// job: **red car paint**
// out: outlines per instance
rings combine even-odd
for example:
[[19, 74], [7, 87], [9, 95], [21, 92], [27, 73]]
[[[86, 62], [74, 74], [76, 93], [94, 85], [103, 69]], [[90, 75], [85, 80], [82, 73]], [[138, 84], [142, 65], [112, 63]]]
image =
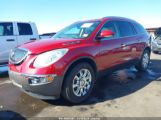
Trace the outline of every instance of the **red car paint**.
[[[145, 49], [149, 47], [148, 45], [148, 41], [149, 37], [148, 34], [139, 34], [131, 36], [123, 37], [119, 37], [114, 40], [113, 39], [105, 40], [98, 40], [96, 37], [99, 31], [104, 24], [109, 21], [125, 21], [131, 23], [136, 22], [132, 20], [116, 17], [106, 17], [108, 18], [104, 18], [95, 20], [88, 21], [86, 22], [100, 21], [99, 25], [95, 28], [95, 30], [91, 33], [89, 37], [80, 39], [72, 39], [62, 38], [55, 40], [42, 40], [22, 45], [20, 48], [24, 48], [30, 51], [31, 53], [21, 64], [17, 65], [15, 65], [11, 63], [9, 63], [9, 69], [12, 71], [25, 74], [34, 75], [56, 74], [58, 76], [64, 76], [66, 75], [66, 71], [68, 70], [72, 63], [76, 62], [78, 60], [86, 58], [91, 60], [95, 63], [97, 72], [102, 71], [103, 71], [112, 67], [114, 67], [132, 60], [139, 60], [144, 50]], [[61, 49], [59, 48], [68, 48], [69, 51], [59, 60], [53, 64], [49, 66], [41, 68], [37, 68], [33, 66], [33, 64], [38, 55], [45, 52], [57, 49]], [[134, 29], [136, 32], [135, 28]]]
[[[144, 48], [145, 50], [146, 45], [145, 43], [141, 43], [138, 45], [137, 41], [133, 40], [130, 41], [129, 38], [118, 38], [117, 42], [115, 41], [103, 41], [99, 42], [95, 40], [95, 36], [98, 31], [105, 22], [109, 20], [114, 20], [111, 18], [103, 18], [105, 19], [101, 19], [100, 18], [101, 22], [99, 25], [87, 39], [81, 39], [80, 38], [79, 43], [74, 44], [70, 44], [70, 42], [79, 41], [77, 40], [70, 40], [66, 39], [62, 40], [46, 40], [35, 42], [30, 43], [20, 46], [23, 48], [25, 48], [29, 50], [33, 55], [29, 56], [26, 60], [25, 62], [18, 66], [14, 66], [13, 64], [10, 64], [10, 69], [15, 71], [17, 72], [21, 72], [27, 74], [53, 74], [53, 72], [61, 76], [63, 75], [65, 71], [67, 66], [73, 61], [82, 57], [89, 57], [93, 59], [96, 63], [98, 71], [107, 69], [108, 68], [118, 64], [124, 62], [124, 58], [130, 56], [134, 59], [135, 58], [139, 58], [143, 50]], [[33, 63], [38, 53], [39, 54], [48, 51], [53, 50], [59, 48], [69, 48], [69, 52], [60, 60], [56, 63], [51, 66], [45, 68], [39, 69], [33, 67]], [[121, 47], [122, 42], [130, 45], [128, 50], [123, 50]], [[136, 50], [133, 54], [132, 52], [132, 48], [135, 48]], [[145, 38], [142, 39], [148, 39], [147, 37], [149, 36], [140, 36]], [[115, 20], [119, 20], [119, 18], [114, 18]], [[134, 39], [137, 37], [132, 37], [134, 38], [130, 38], [130, 39]]]

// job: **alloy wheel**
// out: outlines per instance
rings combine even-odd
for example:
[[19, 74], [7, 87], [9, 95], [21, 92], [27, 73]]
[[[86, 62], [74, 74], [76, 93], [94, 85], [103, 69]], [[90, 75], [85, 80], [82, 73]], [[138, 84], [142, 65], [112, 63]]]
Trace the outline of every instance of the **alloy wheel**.
[[86, 95], [90, 89], [92, 81], [92, 76], [89, 70], [87, 69], [80, 69], [82, 70], [78, 70], [80, 71], [74, 76], [72, 88], [73, 88], [73, 92], [76, 96], [81, 97]]
[[149, 55], [150, 54], [146, 53], [143, 55], [142, 62], [143, 68], [147, 68], [149, 63]]

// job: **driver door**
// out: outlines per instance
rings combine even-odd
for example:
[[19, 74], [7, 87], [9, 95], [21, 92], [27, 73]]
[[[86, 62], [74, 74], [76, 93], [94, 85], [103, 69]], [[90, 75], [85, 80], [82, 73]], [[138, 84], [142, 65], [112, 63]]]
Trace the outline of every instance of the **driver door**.
[[114, 36], [109, 37], [101, 38], [100, 43], [100, 47], [99, 60], [102, 70], [104, 70], [111, 67], [116, 66], [116, 65], [121, 63], [120, 59], [122, 58], [122, 50], [121, 46], [122, 42], [118, 37], [119, 36], [117, 27], [114, 21], [109, 21], [105, 23], [101, 29], [98, 34], [100, 34], [102, 30], [110, 30], [114, 32]]

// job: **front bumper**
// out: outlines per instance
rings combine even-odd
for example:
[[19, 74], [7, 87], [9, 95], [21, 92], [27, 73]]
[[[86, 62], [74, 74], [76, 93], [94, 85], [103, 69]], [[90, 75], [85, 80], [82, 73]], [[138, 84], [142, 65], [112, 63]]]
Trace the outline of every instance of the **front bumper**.
[[[53, 81], [49, 83], [45, 84], [35, 85], [30, 85], [28, 78], [29, 78], [34, 75], [29, 75], [18, 73], [13, 71], [9, 71], [9, 76], [11, 81], [12, 79], [13, 84], [18, 87], [26, 93], [30, 95], [31, 96], [41, 99], [55, 99], [59, 98], [61, 91], [62, 84], [63, 80], [63, 77], [61, 77], [55, 76]], [[35, 74], [34, 76], [36, 76]]]

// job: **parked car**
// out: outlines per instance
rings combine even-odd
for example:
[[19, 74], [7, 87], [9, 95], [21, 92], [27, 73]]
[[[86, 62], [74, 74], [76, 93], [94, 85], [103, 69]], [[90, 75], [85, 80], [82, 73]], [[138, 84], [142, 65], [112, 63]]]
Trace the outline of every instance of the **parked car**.
[[35, 40], [39, 39], [39, 37], [37, 29], [35, 24], [30, 22], [29, 23], [17, 22], [0, 22], [0, 64], [3, 64], [8, 63], [9, 54], [10, 50], [18, 46], [23, 44], [24, 43]]
[[155, 53], [157, 53], [161, 52], [161, 35], [159, 36], [158, 36], [154, 39], [152, 41], [152, 45], [151, 43], [152, 47], [152, 51]]
[[126, 18], [116, 17], [106, 17], [101, 19], [85, 21], [77, 22], [67, 27], [59, 32], [55, 35], [50, 40], [40, 41], [23, 45], [17, 48], [12, 50], [10, 54], [9, 74], [10, 78], [13, 82], [13, 84], [21, 88], [25, 92], [30, 95], [42, 99], [57, 99], [61, 95], [67, 100], [72, 103], [79, 103], [87, 99], [91, 93], [95, 83], [97, 77], [100, 73], [104, 73], [110, 71], [121, 69], [131, 66], [135, 66], [139, 71], [143, 71], [147, 70], [149, 63], [151, 50], [149, 44], [149, 36], [145, 29], [138, 23], [132, 20]]

